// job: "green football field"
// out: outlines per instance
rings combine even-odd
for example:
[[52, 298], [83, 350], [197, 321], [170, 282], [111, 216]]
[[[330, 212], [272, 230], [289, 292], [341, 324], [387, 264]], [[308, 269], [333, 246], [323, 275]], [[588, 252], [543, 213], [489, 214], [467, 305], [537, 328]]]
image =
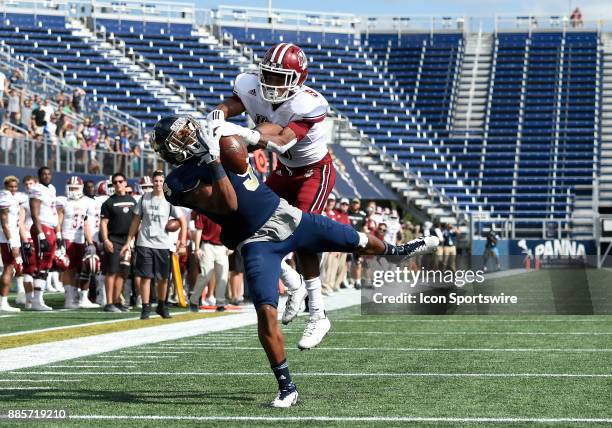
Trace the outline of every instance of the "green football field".
[[410, 316], [362, 316], [357, 306], [329, 313], [333, 328], [321, 346], [313, 351], [298, 351], [295, 346], [303, 325], [302, 317], [285, 329], [289, 364], [300, 393], [300, 404], [287, 410], [272, 409], [266, 406], [276, 393], [276, 384], [260, 346], [253, 326], [142, 346], [0, 374], [0, 413], [5, 414], [12, 409], [66, 409], [70, 419], [40, 423], [44, 426], [151, 426], [242, 425], [354, 426], [453, 425], [461, 426], [496, 423], [521, 426], [534, 422], [552, 426], [565, 425], [584, 426], [596, 423], [612, 424], [612, 316], [458, 316], [436, 317]]

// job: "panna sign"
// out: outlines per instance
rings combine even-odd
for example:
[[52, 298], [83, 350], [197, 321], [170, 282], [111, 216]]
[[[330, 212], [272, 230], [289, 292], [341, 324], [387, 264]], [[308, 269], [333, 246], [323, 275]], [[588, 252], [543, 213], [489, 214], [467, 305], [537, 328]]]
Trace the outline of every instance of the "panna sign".
[[581, 259], [586, 259], [586, 254], [585, 247], [583, 244], [567, 239], [557, 239], [555, 240], [550, 240], [536, 246], [534, 250], [535, 256], [543, 259], [552, 258], [566, 258], [568, 257], [574, 259], [580, 258]]

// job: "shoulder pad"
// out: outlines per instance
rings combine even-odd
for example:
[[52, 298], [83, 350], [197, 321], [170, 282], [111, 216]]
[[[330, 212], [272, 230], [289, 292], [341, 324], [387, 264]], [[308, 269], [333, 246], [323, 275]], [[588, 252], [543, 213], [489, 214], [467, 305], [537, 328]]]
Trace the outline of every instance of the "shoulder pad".
[[259, 83], [259, 77], [254, 73], [245, 72], [247, 73], [242, 73], [236, 76], [233, 90], [234, 94], [241, 98], [247, 95], [249, 91], [256, 89]]
[[325, 98], [317, 91], [306, 86], [304, 86], [300, 92], [292, 99], [292, 107], [296, 115], [305, 120], [318, 121], [323, 120], [328, 111], [328, 104]]

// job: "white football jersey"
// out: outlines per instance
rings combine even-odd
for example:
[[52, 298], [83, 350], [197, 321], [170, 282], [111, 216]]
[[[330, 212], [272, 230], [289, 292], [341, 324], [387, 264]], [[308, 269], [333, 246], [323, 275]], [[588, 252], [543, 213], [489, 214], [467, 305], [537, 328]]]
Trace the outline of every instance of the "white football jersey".
[[25, 232], [29, 237], [31, 227], [33, 223], [31, 216], [28, 194], [23, 192], [17, 192], [15, 195], [19, 202], [20, 206], [24, 209], [25, 213], [25, 217], [24, 221], [25, 225]]
[[40, 183], [36, 183], [29, 188], [29, 198], [41, 200], [39, 216], [41, 224], [53, 228], [57, 227], [57, 221], [58, 221], [56, 209], [56, 190], [52, 183], [47, 186]]
[[280, 162], [290, 168], [296, 168], [314, 164], [322, 159], [328, 152], [327, 146], [328, 142], [327, 134], [322, 123], [327, 114], [328, 104], [325, 98], [318, 92], [304, 84], [293, 97], [273, 109], [273, 104], [263, 98], [257, 74], [249, 73], [242, 73], [236, 77], [234, 87], [234, 94], [239, 97], [245, 107], [247, 113], [256, 124], [267, 122], [277, 124], [286, 128], [290, 122], [305, 122], [313, 124], [306, 135], [284, 154], [279, 157]]
[[57, 198], [57, 207], [63, 209], [63, 220], [61, 228], [63, 238], [70, 241], [81, 245], [85, 242], [84, 227], [88, 218], [95, 215], [95, 210], [94, 201], [87, 197], [82, 197], [77, 200], [72, 200], [63, 196]]
[[[20, 246], [19, 225], [18, 227], [20, 205], [17, 197], [7, 190], [0, 191], [0, 210], [8, 209], [8, 227], [11, 237], [11, 241], [10, 243], [12, 247], [16, 247]], [[8, 240], [2, 227], [0, 227], [0, 243], [7, 243]]]
[[101, 215], [101, 208], [103, 204], [108, 198], [105, 194], [100, 196], [95, 196], [93, 199], [87, 198], [94, 202], [92, 204], [92, 216], [88, 217], [88, 221], [91, 221], [91, 226], [93, 229], [93, 238], [92, 238], [94, 242], [99, 242], [100, 221]]

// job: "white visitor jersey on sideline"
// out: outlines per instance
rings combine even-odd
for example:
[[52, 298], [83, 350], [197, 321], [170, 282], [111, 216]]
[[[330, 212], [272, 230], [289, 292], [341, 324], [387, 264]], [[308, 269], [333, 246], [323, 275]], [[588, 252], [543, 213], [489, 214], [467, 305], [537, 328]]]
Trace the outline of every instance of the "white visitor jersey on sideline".
[[0, 209], [3, 210], [8, 209], [8, 215], [7, 224], [11, 237], [11, 241], [9, 242], [2, 227], [0, 227], [0, 243], [9, 243], [11, 247], [20, 247], [20, 241], [19, 228], [18, 224], [20, 207], [18, 198], [9, 191], [7, 190], [0, 191]]
[[56, 190], [52, 183], [47, 186], [40, 183], [36, 183], [29, 188], [29, 199], [36, 199], [41, 200], [39, 217], [41, 224], [53, 228], [57, 227], [58, 218], [56, 208]]
[[99, 242], [100, 221], [101, 215], [101, 208], [104, 202], [108, 199], [108, 195], [102, 195], [98, 196], [94, 196], [91, 211], [93, 215], [89, 218], [88, 216], [88, 221], [91, 221], [91, 226], [93, 229], [93, 242]]
[[91, 216], [95, 216], [95, 209], [93, 205], [93, 201], [90, 202], [90, 198], [84, 196], [76, 200], [69, 199], [65, 196], [57, 197], [57, 207], [62, 208], [63, 212], [63, 222], [61, 227], [63, 239], [82, 245], [85, 241], [84, 230], [85, 224], [85, 220]]
[[280, 104], [274, 109], [273, 104], [265, 100], [262, 95], [258, 75], [253, 73], [242, 73], [236, 77], [234, 87], [234, 95], [238, 97], [245, 107], [247, 113], [256, 124], [267, 122], [277, 124], [286, 128], [290, 122], [305, 122], [312, 125], [304, 138], [300, 140], [283, 155], [278, 158], [280, 162], [290, 168], [296, 168], [314, 164], [322, 159], [328, 154], [328, 139], [322, 122], [326, 117], [328, 106], [326, 99], [317, 91], [304, 85], [298, 89], [296, 95]]
[[17, 192], [15, 195], [19, 202], [20, 206], [24, 209], [25, 213], [24, 225], [25, 225], [26, 233], [29, 237], [30, 233], [30, 229], [33, 223], [31, 213], [29, 202], [29, 197], [27, 193], [21, 192]]

